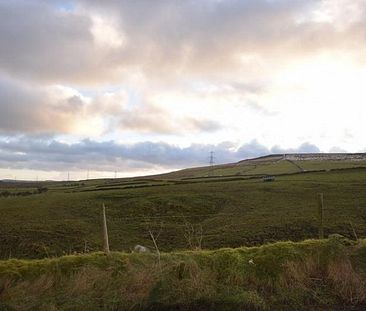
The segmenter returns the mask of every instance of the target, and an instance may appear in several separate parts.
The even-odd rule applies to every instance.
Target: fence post
[[[319,193],[318,204],[318,208],[319,226],[319,239],[324,239],[324,229],[323,225],[324,207],[323,193]]]
[[[358,237],[354,228],[352,221],[349,221],[349,223],[351,227],[353,234],[356,240],[357,241],[358,241]]]
[[[110,253],[109,244],[108,233],[106,217],[105,207],[104,202],[102,206],[103,222],[103,248],[105,253],[108,254]]]

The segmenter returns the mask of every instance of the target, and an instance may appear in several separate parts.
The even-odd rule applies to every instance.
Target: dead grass
[[[65,282],[69,283],[68,284],[68,291],[70,295],[75,296],[84,294],[91,291],[95,288],[96,284],[100,284],[104,280],[111,278],[111,273],[107,271],[104,271],[98,268],[94,267],[83,267]]]
[[[7,292],[11,285],[12,281],[7,277],[5,277],[0,279],[0,301],[4,298],[7,293]]]
[[[23,311],[28,310],[37,310],[35,309],[43,310],[40,304],[40,299],[45,293],[53,288],[56,283],[53,275],[49,274],[44,274],[32,280],[24,280],[16,282],[10,279],[6,279],[2,282],[4,284],[2,293],[0,296],[0,301],[11,301],[11,310]]]
[[[188,260],[172,267],[169,273],[169,282],[176,290],[169,300],[178,302],[179,304],[189,300],[194,301],[205,299],[210,299],[216,294],[217,273],[213,270],[201,267],[193,260]]]
[[[323,281],[323,274],[316,259],[311,256],[307,256],[301,262],[289,261],[285,262],[284,267],[284,272],[281,276],[280,281],[281,285],[288,288],[293,287],[299,288],[305,290],[312,286],[314,282],[318,282]]]
[[[32,265],[29,261],[2,263],[5,269],[11,273],[0,278],[0,311],[3,305],[6,310],[116,310],[142,310],[157,306],[167,307],[178,305],[184,310],[193,309],[206,304],[214,306],[224,303],[233,307],[227,310],[250,309],[264,310],[270,306],[291,306],[295,310],[300,310],[305,306],[331,306],[337,304],[358,305],[366,302],[366,280],[361,271],[355,270],[350,255],[356,248],[352,246],[342,246],[342,241],[324,241],[307,241],[300,243],[283,242],[256,248],[226,249],[215,251],[204,251],[163,254],[160,269],[153,254],[126,254],[114,253],[107,257],[95,254],[40,261]],[[57,266],[49,263],[57,260]],[[366,249],[363,243],[359,248]],[[27,269],[33,269],[31,274]]]
[[[328,267],[328,278],[332,283],[334,288],[339,295],[343,300],[353,304],[366,303],[366,288],[365,279],[359,274],[353,268],[352,264],[348,258],[343,258],[339,260],[331,262]]]
[[[127,305],[144,305],[148,301],[150,293],[152,289],[156,283],[158,279],[158,274],[160,270],[154,265],[154,266],[137,269],[133,267],[128,270],[126,274],[117,277],[124,279],[120,286],[119,292],[120,296]]]

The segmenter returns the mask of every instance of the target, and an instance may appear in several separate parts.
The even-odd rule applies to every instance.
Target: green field
[[[360,239],[366,236],[366,162],[332,161],[298,161],[294,164],[275,156],[220,166],[190,169],[156,176],[119,179],[89,180],[76,182],[18,183],[0,182],[0,192],[10,190],[16,194],[0,197],[0,258],[39,258],[100,250],[102,245],[101,224],[101,207],[103,203],[107,206],[107,216],[111,249],[117,251],[130,251],[137,243],[153,249],[149,232],[159,233],[158,244],[160,250],[167,251],[194,248],[212,249],[222,247],[234,247],[255,245],[282,240],[300,240],[316,237],[318,232],[317,205],[318,193],[323,193],[325,206],[324,217],[325,234],[338,233],[354,239],[354,230]],[[276,175],[274,182],[263,182],[262,175]],[[32,189],[32,195],[15,195],[25,189]],[[38,187],[48,187],[48,192],[37,193]]]

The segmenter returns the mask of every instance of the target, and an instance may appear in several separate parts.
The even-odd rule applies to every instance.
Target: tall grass
[[[129,254],[112,252],[108,257],[102,253],[37,260],[9,260],[0,262],[0,310],[151,310],[156,309],[170,310],[175,308],[180,310],[203,309],[235,310],[266,310],[281,309],[285,306],[298,310],[305,309],[311,310],[315,306],[331,306],[340,304],[355,305],[366,303],[365,273],[366,269],[366,243],[353,244],[346,240],[334,239],[320,241],[310,240],[299,243],[283,242],[252,248],[222,249],[211,251],[189,251],[161,254],[161,267],[158,266],[156,254]]]

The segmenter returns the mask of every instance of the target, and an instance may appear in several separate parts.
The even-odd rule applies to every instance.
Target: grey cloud
[[[238,150],[238,155],[244,158],[248,158],[255,157],[268,154],[270,153],[270,150],[266,147],[260,144],[255,140],[254,140],[249,143],[242,145]]]
[[[174,118],[166,111],[162,111],[158,113],[149,113],[148,107],[144,112],[142,107],[141,109],[129,111],[122,114],[119,118],[119,127],[121,131],[127,130],[136,132],[175,135],[181,135],[186,134],[189,132],[214,132],[222,129],[222,125],[219,122],[212,120],[189,118],[179,118],[181,119]]]
[[[132,144],[119,144],[113,141],[98,142],[91,140],[85,140],[72,144],[66,144],[53,139],[45,139],[38,137],[23,136],[15,138],[0,140],[0,168],[45,170],[46,171],[53,170],[81,170],[90,169],[104,171],[133,171],[137,169],[151,168],[168,169],[175,169],[187,167],[207,165],[209,152],[214,150],[217,163],[226,163],[238,161],[243,159],[266,155],[274,152],[278,153],[278,148],[270,149],[262,145],[255,140],[238,148],[234,148],[234,143],[224,142],[218,145],[202,144],[194,144],[188,147],[181,147],[164,143],[143,142]],[[298,148],[289,150],[281,150],[281,153],[296,152],[315,152],[319,150],[315,146],[305,143]]]
[[[127,110],[118,117],[119,126],[121,130],[130,130],[138,132],[181,135],[186,134],[189,132],[214,132],[220,130],[223,126],[217,121],[206,119],[200,119],[192,117],[174,117],[167,111],[148,103],[132,108],[134,109]]]
[[[191,118],[190,118],[186,120],[187,125],[193,129],[193,130],[197,130],[209,132],[213,132],[218,130],[222,128],[222,126],[219,122],[211,120],[202,120]]]
[[[119,128],[122,130],[126,129],[129,130],[143,132],[151,132],[152,130],[158,133],[162,133],[166,134],[176,132],[175,125],[173,120],[166,111],[154,105],[145,103],[134,106],[130,109],[125,112],[126,113],[121,113],[118,117]]]
[[[7,133],[20,133],[24,132],[28,133],[33,132],[35,133],[40,132],[67,132],[69,127],[73,122],[73,116],[81,110],[82,106],[80,99],[73,97],[68,100],[56,102],[50,96],[46,89],[32,85],[28,86],[21,83],[17,83],[13,81],[0,78],[0,132]]]
[[[315,0],[279,0],[275,1],[259,0],[233,0],[219,1],[205,0],[199,1],[161,0],[155,1],[153,6],[149,0],[127,1],[101,1],[80,0],[83,4],[91,10],[112,13],[119,16],[120,26],[131,40],[124,54],[130,62],[137,62],[149,72],[168,72],[209,74],[221,76],[227,71],[237,70],[238,64],[237,54],[241,53],[250,55],[254,54],[278,63],[298,54],[313,53],[334,48],[346,49],[352,45],[365,45],[364,34],[365,25],[362,19],[341,30],[329,23],[316,23],[310,20],[299,24],[298,19],[315,9],[323,2]],[[362,2],[352,3],[358,6],[359,10],[365,12],[366,4]],[[135,21],[142,20],[141,24]],[[137,55],[138,60],[134,59]]]
[[[79,83],[98,81],[103,77],[113,76],[115,63],[109,65],[109,60],[112,56],[106,49],[101,51],[95,46],[93,37],[90,31],[92,23],[90,16],[79,13],[62,11],[55,1],[16,0],[12,1],[0,1],[0,69],[12,76],[21,77],[25,79],[35,79],[48,82],[67,83],[71,81]]]
[[[243,158],[248,158],[260,156],[270,154],[276,154],[299,153],[317,153],[321,152],[319,148],[315,145],[308,142],[306,142],[295,148],[282,148],[276,145],[270,148],[267,147],[257,142],[257,140],[253,140],[248,143],[241,146],[237,151],[238,155]]]
[[[356,21],[341,30],[329,23],[315,23],[310,20],[299,24],[296,20],[319,5],[320,1],[286,0],[269,1],[263,0],[231,0],[221,1],[203,0],[199,1],[189,0],[157,0],[152,4],[151,0],[121,1],[109,1],[75,0],[75,9],[68,12],[61,11],[58,1],[15,0],[0,2],[0,69],[16,76],[49,81],[83,83],[107,83],[130,75],[131,71],[141,71],[150,78],[171,79],[174,75],[178,76],[195,73],[220,77],[237,70],[240,65],[238,54],[258,55],[272,63],[285,62],[296,54],[315,53],[320,50],[339,49],[349,49],[353,51],[365,49],[365,18]],[[93,13],[108,19],[115,18],[120,31],[126,36],[126,43],[117,49],[109,49],[106,45],[101,48],[96,46],[91,31]],[[365,16],[366,2],[356,2],[360,12]],[[262,73],[265,68],[254,67],[253,72]],[[249,67],[253,67],[250,61]]]
[[[24,133],[43,134],[47,133],[62,134],[78,133],[76,129],[80,121],[95,117],[103,119],[105,126],[104,132],[122,131],[147,132],[153,134],[176,134],[180,135],[189,132],[201,131],[208,132],[219,130],[221,126],[217,121],[192,118],[174,118],[166,110],[157,107],[148,102],[144,103],[139,103],[130,108],[128,104],[128,98],[123,94],[115,94],[113,99],[109,96],[100,96],[90,99],[89,103],[79,95],[62,94],[56,97],[57,90],[50,88],[31,86],[13,80],[5,79],[0,77],[0,133],[17,134]]]

